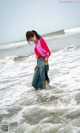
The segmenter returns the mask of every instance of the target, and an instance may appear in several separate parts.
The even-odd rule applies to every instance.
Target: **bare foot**
[[[46,80],[45,84],[45,88],[46,90],[50,90],[50,88],[48,82]]]

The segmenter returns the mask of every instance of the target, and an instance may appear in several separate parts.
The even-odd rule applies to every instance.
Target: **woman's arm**
[[[48,63],[48,59],[51,54],[51,53],[49,49],[47,44],[43,38],[41,38],[40,42],[42,47],[46,52],[45,61],[47,65]]]
[[[41,46],[46,52],[46,57],[48,57],[52,54],[51,53],[49,49],[47,44],[43,38],[40,39]]]

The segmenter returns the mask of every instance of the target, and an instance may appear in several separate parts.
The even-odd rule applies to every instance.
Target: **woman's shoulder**
[[[45,42],[45,40],[42,36],[40,39],[40,42]]]

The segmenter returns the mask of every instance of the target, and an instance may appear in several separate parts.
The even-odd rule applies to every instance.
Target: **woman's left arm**
[[[41,43],[41,47],[46,51],[46,57],[48,57],[52,54],[51,53],[46,42],[43,38],[41,38],[40,43]]]
[[[46,51],[46,55],[45,60],[46,64],[48,64],[48,59],[51,54],[50,50],[49,49],[47,44],[43,38],[42,37],[40,41],[42,48]]]

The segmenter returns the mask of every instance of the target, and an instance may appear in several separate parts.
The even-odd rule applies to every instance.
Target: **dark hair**
[[[26,38],[29,43],[29,39],[35,35],[37,39],[40,39],[42,37],[34,30],[30,31],[27,31],[26,34]]]

